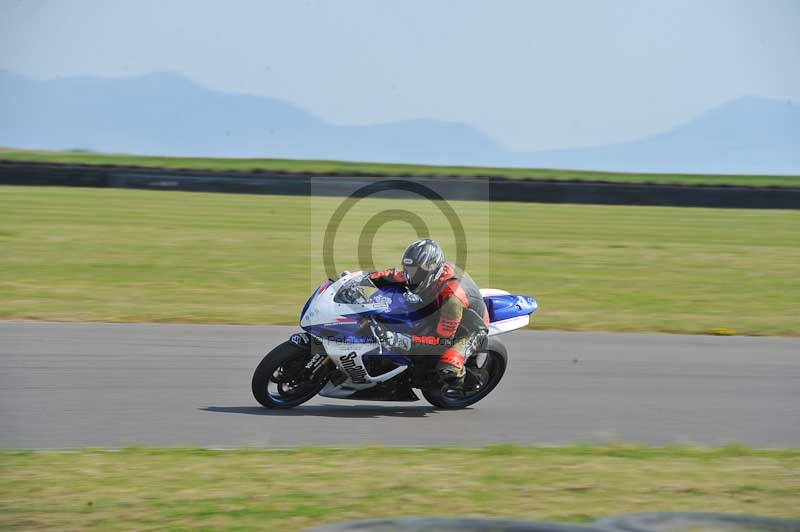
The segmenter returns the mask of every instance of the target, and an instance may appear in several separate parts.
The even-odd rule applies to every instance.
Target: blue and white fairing
[[[344,275],[335,281],[328,280],[317,288],[311,296],[301,312],[300,325],[306,332],[320,339],[331,337],[346,339],[347,343],[370,342],[375,338],[364,338],[363,331],[359,331],[358,321],[363,317],[376,316],[381,321],[392,324],[392,330],[399,332],[410,332],[412,327],[411,316],[413,310],[410,304],[405,301],[402,290],[390,287],[378,289],[370,282],[366,274],[359,272]]]
[[[323,396],[343,398],[391,379],[408,369],[412,364],[408,358],[381,345],[368,328],[362,327],[359,321],[362,317],[380,315],[380,321],[393,324],[391,329],[397,332],[410,332],[411,324],[407,322],[408,314],[402,291],[394,289],[379,290],[369,280],[364,272],[346,274],[334,281],[329,280],[319,286],[311,296],[301,312],[300,326],[321,344],[330,358],[347,378],[340,385],[327,384],[319,394]],[[394,369],[376,376],[370,375],[367,370],[364,356],[385,356],[396,365]]]
[[[414,323],[419,320],[412,303],[408,302],[402,289],[392,287],[376,288],[364,272],[346,273],[337,280],[328,280],[314,291],[301,312],[300,326],[323,346],[327,354],[348,379],[336,386],[330,383],[319,393],[323,396],[343,398],[391,379],[405,371],[414,364],[408,358],[381,345],[368,329],[360,325],[361,318],[372,316],[398,333],[414,334]],[[530,316],[538,307],[536,300],[528,296],[516,296],[500,290],[487,289],[481,290],[490,316],[489,335],[501,334],[523,327],[529,323]],[[364,357],[381,356],[395,364],[395,368],[379,375],[372,376],[367,371]]]

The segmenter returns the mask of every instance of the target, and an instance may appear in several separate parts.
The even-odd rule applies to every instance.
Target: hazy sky
[[[204,85],[218,89],[287,99],[327,120],[341,124],[363,124],[417,118],[457,121],[474,125],[510,149],[529,150],[579,146],[630,140],[670,128],[713,106],[746,94],[800,101],[800,1],[574,1],[384,2],[136,0],[88,1],[0,0],[0,68],[39,79],[78,75],[121,76],[166,70],[179,72]]]

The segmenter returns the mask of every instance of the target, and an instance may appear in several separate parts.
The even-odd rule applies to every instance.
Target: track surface
[[[519,443],[548,444],[618,440],[651,444],[694,443],[714,445],[735,442],[761,447],[800,447],[800,343],[798,339],[590,333],[520,332],[506,336],[511,366],[499,388],[484,401],[464,411],[436,411],[424,403],[370,403],[317,398],[295,410],[274,412],[261,408],[250,395],[250,377],[265,350],[285,339],[294,327],[24,323],[0,322],[0,448],[29,448],[122,447],[132,445],[225,447],[377,444],[400,445]]]

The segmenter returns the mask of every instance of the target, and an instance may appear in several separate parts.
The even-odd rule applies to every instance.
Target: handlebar
[[[369,316],[370,324],[370,329],[373,335],[378,342],[379,355],[383,353],[383,343],[379,334],[377,330],[380,326],[373,316]]]

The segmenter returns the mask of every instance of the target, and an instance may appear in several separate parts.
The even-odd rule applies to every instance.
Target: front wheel
[[[328,363],[327,357],[320,362],[316,358],[325,355],[314,355],[307,350],[287,341],[275,348],[264,357],[256,369],[252,379],[252,391],[255,398],[263,407],[274,409],[286,409],[295,407],[311,399],[323,388],[327,381],[323,365]]]
[[[428,402],[439,408],[454,409],[464,408],[476,403],[488,395],[499,383],[507,367],[507,355],[505,347],[500,341],[491,338],[487,347],[470,356],[465,362],[466,374],[462,388],[451,388],[447,386],[435,386],[421,390],[423,395]]]

